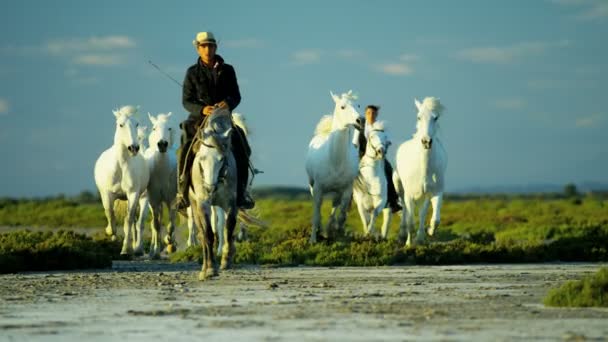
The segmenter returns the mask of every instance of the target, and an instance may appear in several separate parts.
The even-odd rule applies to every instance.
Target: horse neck
[[[333,130],[330,136],[329,142],[330,158],[336,165],[340,165],[341,163],[345,161],[348,156],[348,149],[350,142],[350,134],[353,128],[343,128],[345,127]]]
[[[131,157],[129,152],[126,147],[122,144],[117,142],[115,142],[112,148],[113,148],[116,154],[117,158],[118,161],[120,165],[127,164]]]

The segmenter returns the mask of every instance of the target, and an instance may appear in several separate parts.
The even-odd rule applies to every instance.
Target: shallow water
[[[115,262],[111,270],[32,273],[0,276],[0,341],[59,341],[82,340],[107,341],[121,339],[132,341],[175,338],[181,340],[199,338],[215,340],[348,340],[359,341],[382,340],[504,340],[605,339],[608,335],[608,309],[566,309],[546,308],[540,303],[549,288],[596,271],[603,264],[545,264],[328,268],[307,267],[275,268],[244,267],[221,273],[218,278],[201,283],[197,279],[200,266],[192,263],[172,264],[162,261]]]

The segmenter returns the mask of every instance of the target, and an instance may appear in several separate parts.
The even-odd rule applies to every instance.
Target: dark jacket
[[[234,68],[230,65],[225,63],[222,57],[216,55],[216,65],[215,70],[210,69],[201,62],[200,58],[187,71],[183,85],[183,91],[182,102],[185,109],[193,116],[201,116],[203,106],[212,106],[222,101],[226,101],[231,111],[238,106],[241,100],[240,93]]]

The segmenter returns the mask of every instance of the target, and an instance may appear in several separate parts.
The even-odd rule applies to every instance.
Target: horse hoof
[[[127,255],[129,254],[128,249],[122,249],[120,253],[120,255]]]
[[[143,249],[139,248],[135,248],[137,249],[134,249],[133,254],[135,256],[142,256],[144,254]]]
[[[153,260],[159,260],[160,258],[160,253],[156,252],[153,252],[149,253],[149,258]]]
[[[117,240],[117,236],[115,235],[111,235],[111,241],[116,241]]]
[[[221,270],[228,270],[232,268],[232,263],[226,260],[222,260],[220,267]]]
[[[176,250],[175,245],[171,244],[168,244],[166,248],[167,249],[167,253],[171,254],[175,252]]]

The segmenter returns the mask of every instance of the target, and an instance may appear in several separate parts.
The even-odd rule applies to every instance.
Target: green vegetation
[[[347,219],[345,236],[331,243],[326,241],[312,246],[308,244],[312,207],[309,195],[300,189],[284,188],[276,190],[271,188],[255,190],[257,200],[256,214],[270,225],[266,228],[250,227],[247,232],[249,240],[238,244],[236,262],[275,265],[347,265],[442,264],[500,262],[579,261],[608,261],[608,194],[581,194],[570,186],[564,193],[519,196],[497,195],[474,196],[470,195],[448,196],[444,202],[441,225],[428,244],[407,250],[396,241],[400,216],[394,215],[388,242],[377,242],[361,236],[362,229],[356,209],[353,205]],[[91,227],[93,232],[101,232],[106,223],[102,207],[97,197],[84,193],[74,198],[59,197],[48,199],[28,200],[0,199],[0,226],[48,227],[52,228]],[[177,261],[198,259],[200,251],[194,248],[173,255],[172,260]],[[323,210],[324,222],[329,212],[329,203],[325,203]],[[186,226],[178,228],[176,234],[187,235]]]
[[[95,240],[90,237],[70,231],[42,232],[17,231],[8,233],[0,234],[0,273],[10,273],[22,271],[41,271],[46,270],[111,267],[112,260],[119,258],[120,243],[103,239]]]
[[[309,246],[311,201],[303,199],[279,200],[268,198],[258,201],[258,215],[271,223],[268,228],[251,227],[248,232],[249,240],[237,245],[236,263],[253,263],[273,265],[373,266],[399,264],[444,264],[502,262],[583,261],[608,261],[608,202],[602,197],[587,196],[577,203],[560,196],[535,196],[521,197],[493,196],[473,197],[449,197],[445,202],[442,213],[443,223],[429,244],[407,249],[396,242],[400,217],[394,215],[388,242],[378,242],[362,237],[359,218],[353,206],[348,218],[345,237],[332,243],[324,242]],[[200,258],[200,248],[192,248],[171,256],[172,261],[196,260]],[[324,218],[328,216],[329,206],[326,202],[324,209]]]
[[[603,267],[596,273],[577,281],[571,281],[567,282],[560,287],[550,290],[543,303],[548,306],[565,307],[608,307],[608,267]]]

